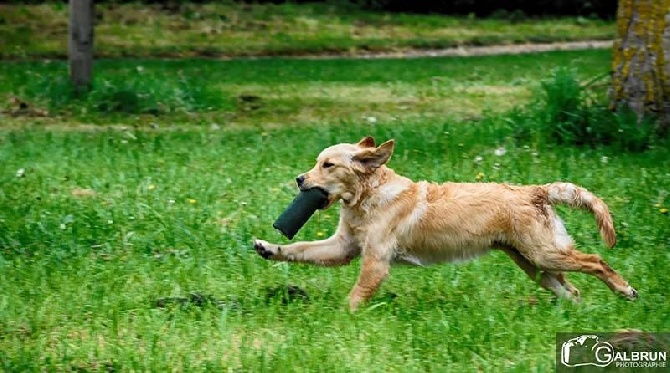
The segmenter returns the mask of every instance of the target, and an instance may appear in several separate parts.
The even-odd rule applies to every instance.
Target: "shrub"
[[[505,120],[513,126],[515,137],[521,141],[530,141],[581,146],[613,146],[630,151],[643,151],[655,142],[658,137],[658,127],[653,120],[646,120],[638,123],[635,115],[630,112],[613,112],[608,107],[607,87],[610,85],[604,79],[607,75],[600,76],[585,82],[580,81],[573,70],[565,68],[554,70],[550,77],[541,83],[533,101],[527,106],[514,109],[507,114]]]
[[[213,88],[210,83],[193,77],[177,76],[172,79],[166,79],[162,76],[140,69],[138,71],[126,70],[96,76],[91,91],[85,94],[78,94],[74,92],[68,79],[58,74],[32,75],[28,85],[22,94],[25,99],[41,102],[52,111],[61,112],[70,112],[80,109],[80,114],[91,112],[135,114],[151,114],[158,115],[168,113],[219,110],[231,107],[232,101],[221,92]]]

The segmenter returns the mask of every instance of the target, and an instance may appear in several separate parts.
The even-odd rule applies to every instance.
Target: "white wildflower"
[[[474,162],[477,164],[479,164],[483,161],[483,157],[481,156],[477,156],[474,158]]]
[[[506,149],[504,147],[500,147],[494,150],[494,155],[499,157],[505,155],[506,153]]]

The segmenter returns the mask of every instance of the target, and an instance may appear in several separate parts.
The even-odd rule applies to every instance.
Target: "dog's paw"
[[[630,300],[637,300],[639,296],[638,292],[636,289],[629,285],[627,288],[625,293],[624,294],[625,297]]]
[[[272,245],[265,241],[261,240],[254,240],[254,250],[261,256],[265,259],[270,259],[274,256],[277,254],[272,250]]]

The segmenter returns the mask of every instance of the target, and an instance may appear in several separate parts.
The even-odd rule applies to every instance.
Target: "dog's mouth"
[[[321,202],[319,207],[317,207],[318,209],[323,210],[331,206],[335,201],[335,200],[331,198],[331,196],[325,189],[318,187],[302,187],[300,188],[299,188],[301,192],[314,191],[319,193]]]
[[[324,210],[328,208],[334,204],[337,200],[336,198],[331,198],[331,196],[326,193],[327,196],[324,205],[319,209]]]

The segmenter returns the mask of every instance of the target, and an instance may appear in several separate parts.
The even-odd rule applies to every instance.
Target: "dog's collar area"
[[[349,206],[353,206],[358,199],[356,193],[346,192],[341,195],[340,199],[342,200],[345,205]]]

